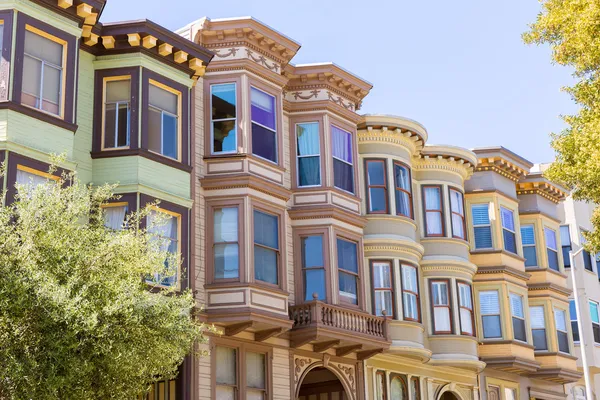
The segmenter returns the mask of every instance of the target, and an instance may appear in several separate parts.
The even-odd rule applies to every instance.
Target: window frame
[[[468,281],[456,279],[456,287],[458,304],[459,312],[459,318],[460,334],[466,336],[477,337],[477,332],[475,318],[475,308],[474,293],[472,284]],[[472,328],[473,332],[469,333],[463,330],[463,326],[460,311],[462,308],[470,312]],[[460,285],[467,286],[471,295],[471,309],[468,308],[461,305],[461,300],[460,289]]]
[[[432,278],[434,279],[429,279],[430,297],[431,310],[432,320],[432,335],[442,335],[446,334],[450,335],[454,334],[454,328],[452,296],[452,292],[450,284],[450,279]],[[435,317],[435,308],[448,308],[450,331],[441,331],[437,330],[436,326]],[[447,305],[434,305],[434,290],[433,288],[435,283],[444,283],[446,286],[446,292],[448,303]]]
[[[348,163],[347,161],[335,157],[333,153],[333,145],[331,145],[330,153],[332,162],[331,173],[332,171],[332,187],[344,193],[354,196],[358,196],[357,189],[358,191],[356,166],[358,161],[357,152],[356,133],[354,129],[346,128],[336,121],[329,122],[330,139],[333,143],[333,128],[335,128],[345,132],[350,136],[350,141],[352,148],[351,157],[352,155],[352,163]],[[352,176],[352,191],[351,191],[335,186],[335,160],[337,160],[351,166]]]
[[[424,237],[446,237],[445,214],[444,210],[445,206],[443,197],[443,185],[439,184],[427,184],[421,185],[422,201],[422,206],[424,222]],[[428,234],[427,219],[427,212],[435,212],[440,214],[441,224],[441,234]],[[431,209],[433,210],[428,210],[426,204],[426,193],[425,188],[437,188],[439,192],[440,204],[440,210]]]
[[[473,248],[476,250],[485,250],[494,249],[494,236],[492,226],[492,222],[490,218],[490,214],[489,209],[492,202],[488,201],[483,203],[473,203],[469,204],[470,208],[472,224],[473,228]],[[477,236],[475,233],[475,228],[483,228],[485,227],[489,228],[490,233],[491,243],[491,247],[477,247]],[[487,209],[488,221],[490,222],[487,224],[475,224],[473,216],[473,206],[485,206]]]
[[[396,310],[395,285],[394,264],[392,260],[387,260],[371,259],[369,264],[370,266],[370,272],[372,299],[372,311],[373,315],[380,316],[384,316],[376,314],[376,293],[379,291],[385,292],[389,291],[391,294],[391,300],[392,308],[391,312],[385,309],[386,313],[385,318],[392,319],[396,319]],[[375,288],[375,264],[387,264],[390,274],[390,288]]]
[[[365,158],[364,161],[365,185],[366,197],[366,208],[367,214],[389,214],[390,210],[389,203],[389,188],[387,163],[387,159],[383,158]],[[383,185],[371,185],[369,181],[369,175],[368,168],[370,163],[381,163],[383,167]],[[384,190],[385,209],[382,211],[371,211],[371,197],[370,190],[371,188],[380,189]]]
[[[335,248],[335,275],[337,283],[337,291],[338,305],[355,309],[365,309],[365,298],[363,290],[363,286],[361,276],[363,276],[363,263],[362,238],[359,236],[355,236],[343,231],[338,230],[334,230]],[[340,272],[338,256],[337,257],[338,247],[337,243],[338,239],[355,244],[357,249],[357,274],[347,270],[342,270],[346,273],[356,276],[357,292],[357,300],[356,304],[351,303],[342,299],[340,295],[339,280],[339,274]]]
[[[538,263],[537,244],[536,231],[534,222],[528,223],[520,224],[521,237],[521,241],[523,252],[523,258],[525,258],[525,263],[527,263],[527,259],[525,256],[525,248],[533,248],[535,253],[535,265],[525,265],[525,268],[534,268],[538,266],[539,262]],[[523,229],[528,229],[531,228],[533,232],[533,238],[534,244],[525,244],[523,240]]]
[[[180,162],[182,161],[183,134],[182,130],[183,122],[182,120],[183,116],[183,112],[182,108],[183,104],[183,95],[182,91],[154,79],[150,78],[148,82],[148,85],[154,86],[177,96],[177,115],[175,115],[167,111],[161,109],[151,104],[149,95],[148,98],[148,102],[147,107],[144,108],[144,112],[147,112],[146,119],[149,117],[149,109],[153,108],[161,111],[161,148],[161,152],[156,152],[148,147],[148,151],[150,152],[169,159]],[[162,118],[164,117],[165,113],[170,116],[176,116],[177,118],[177,157],[175,158],[163,154],[163,148],[164,134],[163,132],[164,126],[162,122]],[[149,139],[149,131],[146,131],[146,133]]]
[[[388,396],[387,395],[387,379],[386,372],[378,369],[375,373],[375,395],[377,400],[387,400]],[[378,393],[379,389],[379,378],[382,377],[382,393]]]
[[[561,249],[563,256],[563,267],[566,268],[571,268],[570,262],[570,258],[569,254],[572,249],[572,242],[570,234],[571,233],[571,229],[569,224],[563,224],[565,225],[560,225],[559,230],[560,235],[561,239]],[[569,241],[569,245],[567,246],[563,245],[562,240],[563,242],[563,238],[562,229],[563,227],[567,229],[568,235],[567,237]],[[566,255],[564,251],[566,246],[569,249]]]
[[[281,100],[279,96],[265,89],[265,87],[256,85],[254,82],[250,82],[249,91],[248,90],[249,97],[248,97],[250,105],[250,116],[249,120],[250,124],[250,132],[249,139],[251,150],[250,148],[250,153],[253,157],[257,157],[259,159],[275,165],[281,165],[280,143],[281,141],[279,134],[281,123],[279,117],[279,111]],[[274,99],[274,115],[275,129],[267,127],[257,122],[253,121],[252,116],[251,103],[252,105],[252,88],[267,95]],[[270,160],[254,153],[252,142],[253,138],[252,127],[253,123],[261,127],[268,130],[274,134],[275,142],[275,152],[276,160]]]
[[[509,208],[505,206],[501,205],[500,208],[500,220],[502,232],[503,250],[509,253],[513,254],[518,255],[518,250],[517,237],[516,232],[517,226],[515,218],[515,210]],[[503,209],[510,212],[512,217],[513,227],[514,225],[514,232],[504,226],[502,215],[502,211]],[[504,232],[505,230],[513,235],[514,235],[515,251],[513,252],[507,249],[506,241],[504,237]]]
[[[284,228],[281,223],[285,220],[281,213],[278,209],[269,209],[268,206],[261,203],[253,202],[251,208],[251,226],[254,227],[254,212],[258,212],[277,218],[278,242],[278,250],[264,245],[258,244],[258,246],[276,252],[276,258],[277,284],[272,283],[256,279],[256,269],[254,263],[254,250],[257,245],[255,241],[254,228],[252,228],[250,233],[251,237],[250,242],[252,245],[251,260],[252,268],[251,281],[259,285],[264,285],[269,287],[280,288],[284,289],[284,282],[287,280],[283,273],[284,255],[285,244],[283,241],[283,236],[282,231]]]
[[[403,320],[416,322],[421,323],[422,321],[420,298],[419,276],[419,272],[417,267],[411,264],[400,261],[400,277],[401,283],[402,305],[402,312]],[[405,292],[406,293],[416,296],[417,312],[417,319],[410,318],[406,317],[405,309],[404,296]],[[414,269],[415,271],[417,288],[418,292],[415,293],[404,288],[404,277],[403,270],[405,267]]]
[[[555,306],[553,307],[554,315],[555,328],[557,332],[557,349],[558,353],[571,355],[571,347],[569,343],[569,330],[567,324],[567,320],[566,318],[568,314],[567,311],[558,307]],[[565,329],[564,331],[559,329],[557,325],[558,325],[556,315],[557,311],[563,313],[564,315],[565,325]],[[561,350],[560,347],[560,341],[558,338],[558,334],[559,332],[564,334],[566,337],[568,349],[566,352]]]
[[[577,335],[577,339],[581,339],[579,337],[579,323],[577,318],[577,314],[576,310],[575,301],[572,297],[569,300],[569,321],[571,325],[571,327],[573,338],[573,343],[580,343],[580,340],[575,340],[575,335]],[[578,329],[573,329],[573,325],[574,323],[577,328]],[[573,305],[573,311],[575,312],[571,312],[571,305]]]
[[[177,280],[174,287],[150,282],[146,279],[143,281],[150,286],[162,288],[173,288],[177,291],[181,290],[183,286],[182,283],[182,273],[184,268],[182,265],[183,252],[182,254],[183,236],[182,222],[183,216],[182,214],[166,208],[152,205],[148,208],[154,211],[163,213],[176,218],[177,224],[177,254],[176,258],[177,268]],[[145,228],[147,228],[147,220],[148,216],[144,217],[145,224]],[[169,240],[173,240],[170,237]]]
[[[134,107],[132,99],[133,95],[132,90],[134,89],[133,76],[129,74],[127,75],[116,75],[104,76],[102,79],[102,101],[101,108],[102,106],[101,117],[101,142],[100,151],[106,151],[125,150],[131,148],[131,137]],[[126,146],[106,147],[105,145],[106,139],[106,112],[107,82],[115,82],[124,81],[128,80],[130,84],[130,96],[128,104],[128,116],[129,120],[128,123],[127,140],[128,144]],[[118,124],[118,110],[116,113],[117,117],[115,123]],[[117,101],[117,111],[118,109],[118,105],[122,103]],[[118,143],[116,139],[114,143]]]
[[[109,208],[124,207],[125,207],[125,218],[127,218],[127,215],[133,210],[130,210],[130,203],[126,201],[114,201],[116,202],[111,202],[105,203],[100,205],[100,208],[104,211]],[[107,227],[108,229],[112,229],[113,228]]]
[[[209,116],[208,120],[210,125],[210,137],[209,154],[212,156],[217,156],[229,154],[237,154],[239,146],[238,139],[239,133],[238,120],[240,112],[238,98],[238,81],[228,81],[226,82],[208,82],[209,106],[208,114]],[[234,118],[230,118],[213,120],[212,115],[212,88],[215,86],[229,85],[234,84],[236,102],[235,109],[236,114]],[[230,121],[234,120],[235,134],[235,149],[232,151],[226,151],[214,152],[214,122]]]
[[[465,196],[463,191],[456,187],[448,186],[448,193],[449,201],[450,209],[449,207],[452,236],[454,238],[460,239],[468,241],[467,229],[466,218],[466,209]],[[460,194],[462,205],[463,215],[452,211],[452,191]],[[462,220],[463,233],[464,237],[459,236],[455,235],[454,223],[452,218],[453,214],[459,216]]]
[[[389,381],[390,393],[390,397],[391,395],[391,390],[393,381],[396,380],[400,381],[403,390],[404,398],[408,399],[410,395],[410,388],[409,388],[406,375],[396,373],[392,373],[391,372]]]
[[[325,302],[332,303],[332,287],[331,262],[330,235],[329,229],[325,227],[295,227],[293,230],[293,261],[295,266],[302,265],[302,238],[313,236],[323,236],[323,256],[325,272],[325,288],[326,298]],[[294,268],[294,283],[296,304],[302,304],[306,303],[304,295],[305,289],[304,276],[302,268]]]
[[[600,344],[600,322],[596,323],[591,317],[592,328],[593,330],[593,335],[594,343],[596,344]],[[600,321],[600,304],[594,300],[588,299],[588,306],[590,310],[590,317],[592,316],[592,312],[591,311],[592,305],[596,305],[596,316],[599,321]]]
[[[329,274],[328,261],[328,241],[325,232],[319,232],[317,233],[301,233],[298,235],[299,241],[299,247],[296,248],[300,254],[301,277],[302,287],[302,303],[308,302],[313,300],[312,295],[308,301],[307,298],[308,293],[306,293],[306,270],[323,270],[325,293],[325,299],[317,299],[318,301],[330,302]],[[323,266],[319,267],[306,267],[304,262],[302,241],[306,238],[313,237],[319,237],[320,235],[322,242],[322,252]]]
[[[14,18],[14,10],[0,10],[0,23],[3,27],[3,41],[0,45],[0,76],[3,76],[5,81],[5,85],[0,85],[0,97],[0,101],[9,101],[9,93],[13,78],[10,73],[10,66],[12,61],[11,57],[12,49],[13,28]]]
[[[242,268],[241,267],[242,255],[241,257],[242,249],[242,232],[240,228],[242,208],[241,204],[232,204],[228,205],[214,206],[210,207],[211,214],[209,220],[211,224],[209,228],[210,236],[209,242],[211,246],[211,263],[213,278],[215,282],[239,282],[241,279]],[[221,244],[238,244],[238,278],[216,278],[215,261],[215,247]],[[215,233],[214,229],[215,225],[215,220],[214,218],[216,211],[223,209],[237,209],[237,241],[233,242],[217,242],[215,239]]]
[[[544,226],[544,238],[548,268],[556,272],[560,272],[560,259],[558,249],[558,236],[556,230],[551,228],[547,226]],[[554,236],[555,246],[556,244],[556,249],[552,249],[549,245],[547,238],[547,232],[551,232]],[[551,267],[550,258],[550,252],[554,253],[556,257],[556,269]]]
[[[523,343],[528,343],[527,332],[527,326],[526,317],[527,315],[525,310],[526,308],[525,301],[526,297],[521,294],[513,292],[509,292],[509,303],[513,336],[513,340]],[[521,313],[524,314],[522,318],[517,316],[513,313],[513,309],[512,298],[514,296],[520,298],[521,306]],[[522,321],[523,325],[523,331],[525,335],[525,339],[520,339],[516,337],[515,319]]]
[[[323,140],[322,136],[322,121],[317,119],[312,119],[308,120],[295,120],[293,124],[293,135],[294,139],[293,152],[295,156],[295,188],[313,188],[322,187],[324,184],[324,169],[322,163]],[[308,155],[300,156],[298,153],[298,125],[308,124],[312,124],[315,123],[318,125],[319,139],[319,153],[315,155]],[[300,185],[300,158],[305,158],[308,157],[317,157],[319,160],[319,179],[320,183],[317,185]]]
[[[410,218],[414,220],[414,211],[412,189],[412,172],[410,167],[405,163],[398,160],[393,160],[394,175],[394,201],[397,202],[398,191],[402,192],[408,195],[409,203],[410,215],[405,215],[398,212],[397,206],[395,211],[397,216],[404,216]],[[403,189],[399,187],[396,177],[395,170],[396,166],[406,169],[408,173],[410,192]]]
[[[487,341],[493,341],[498,340],[504,338],[505,332],[503,326],[502,316],[503,316],[502,308],[501,293],[502,293],[500,288],[488,288],[481,290],[477,291],[477,296],[479,311],[479,317],[481,321],[481,330],[482,340]],[[483,314],[481,310],[481,293],[486,293],[488,292],[496,292],[498,300],[498,314]],[[485,328],[484,317],[487,316],[497,316],[499,321],[500,335],[501,336],[485,337]]]
[[[544,327],[542,328],[534,328],[532,323],[530,324],[531,328],[532,336],[532,343],[534,347],[534,351],[539,351],[541,352],[549,350],[548,345],[549,341],[548,338],[548,334],[546,312],[546,306],[543,304],[529,304],[529,315],[531,320],[531,309],[534,308],[542,308],[543,323]],[[546,347],[545,349],[535,349],[535,337],[533,334],[534,331],[540,331],[543,330],[545,339]]]

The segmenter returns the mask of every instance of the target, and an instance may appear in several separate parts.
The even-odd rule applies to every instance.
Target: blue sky
[[[374,0],[369,1],[343,0],[306,0],[293,3],[279,0],[220,0],[216,1],[170,0],[167,8],[162,0],[109,0],[101,21],[108,22],[148,18],[170,29],[176,29],[200,17],[218,18],[251,15],[299,42],[303,46],[292,62],[301,63],[332,61],[372,83],[375,87],[365,99],[361,113],[381,113],[401,115],[422,122],[429,131],[429,143],[458,145],[469,148],[501,144],[533,162],[545,162],[553,158],[549,134],[563,129],[564,125],[558,115],[576,112],[576,106],[560,88],[573,82],[569,69],[551,64],[549,48],[545,47],[525,46],[520,36],[534,20],[541,7],[536,0],[506,0],[493,2],[477,0],[448,1]]]

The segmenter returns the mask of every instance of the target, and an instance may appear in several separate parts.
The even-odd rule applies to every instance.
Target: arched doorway
[[[323,398],[334,400],[348,400],[342,383],[335,374],[328,369],[323,367],[317,367],[308,372],[308,373],[304,378],[300,387],[299,392],[298,400],[319,400]]]
[[[451,392],[444,392],[440,398],[440,400],[461,400],[456,395]]]

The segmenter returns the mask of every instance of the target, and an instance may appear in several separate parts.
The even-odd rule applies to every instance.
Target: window
[[[178,160],[180,157],[180,119],[179,115],[181,98],[181,92],[177,91],[155,81],[150,79],[149,92],[149,106],[148,104],[149,119],[148,130],[149,150],[167,157]]]
[[[448,334],[452,333],[452,321],[450,303],[449,285],[447,280],[430,280],[433,312],[433,334]]]
[[[237,364],[237,349],[227,347],[217,346],[215,350],[216,356],[216,398],[221,399],[233,400],[237,398],[238,387]]]
[[[387,399],[386,392],[386,381],[385,372],[380,370],[376,372],[376,395],[377,400],[385,400]]]
[[[125,217],[128,210],[128,203],[113,203],[111,204],[107,204],[102,207],[104,214],[104,223],[105,227],[115,231],[124,229]]]
[[[517,390],[512,388],[506,388],[504,389],[505,393],[505,400],[517,400]]]
[[[521,225],[521,235],[523,248],[523,252],[525,260],[525,267],[533,267],[537,266],[537,258],[535,238],[535,232],[534,225]]]
[[[402,277],[402,287],[403,313],[404,311],[403,320],[420,321],[419,290],[418,283],[417,270],[415,267],[408,265],[401,265]]]
[[[559,272],[558,259],[558,253],[556,237],[556,232],[553,230],[546,227],[544,229],[546,244],[548,261],[550,270],[551,269]]]
[[[386,316],[394,318],[394,296],[392,284],[392,274],[390,262],[374,262],[372,264],[372,282],[374,294],[374,311],[376,316],[382,316],[384,311],[386,312]]]
[[[514,220],[513,211],[503,207],[500,208],[501,213],[502,229],[503,233],[504,247],[505,250],[515,254],[517,254],[517,250],[516,241]]]
[[[559,351],[565,353],[569,353],[569,349],[568,336],[566,322],[566,315],[565,311],[557,308],[554,309],[555,325],[557,331],[558,345]]]
[[[247,352],[245,353],[246,373],[246,397],[248,400],[261,399],[267,399],[266,370],[266,357],[264,353]]]
[[[489,204],[473,204],[471,208],[473,225],[474,229],[475,249],[487,249],[493,247],[492,240],[491,225],[489,215]]]
[[[592,262],[591,255],[588,251],[584,249],[582,252],[582,255],[584,263],[584,268],[589,271],[593,271],[593,267]],[[584,246],[586,242],[586,240],[584,236],[585,231],[581,229],[580,237],[580,241],[582,246]]]
[[[443,213],[441,195],[441,186],[423,186],[424,207],[425,219],[425,236],[444,236],[444,228]]]
[[[405,216],[413,219],[412,192],[412,185],[410,171],[408,167],[398,162],[394,162],[395,193],[396,209],[396,214]]]
[[[483,330],[483,336],[485,339],[496,338],[502,338],[499,296],[498,291],[483,291],[479,293],[480,312],[482,320]]]
[[[235,83],[226,83],[224,84],[215,84],[210,86],[211,98],[211,154],[224,154],[237,152],[237,119],[236,106],[237,100]]]
[[[404,379],[400,376],[394,376],[391,381],[390,385],[391,393],[391,399],[407,400],[408,396],[406,384]]]
[[[131,99],[131,77],[111,77],[104,79],[104,122],[102,142],[102,149],[109,149],[120,148],[129,146],[130,119],[131,107],[130,99]]]
[[[530,306],[530,317],[534,348],[536,350],[548,350],[547,344],[546,329],[545,323],[544,306]]]
[[[225,207],[215,209],[213,215],[213,235],[214,279],[239,279],[239,258],[238,207]]]
[[[563,257],[564,267],[569,269],[570,265],[570,257],[569,253],[572,248],[570,234],[570,229],[568,225],[560,226],[560,230],[561,244]]]
[[[600,344],[600,329],[599,308],[598,303],[593,301],[589,301],[589,307],[593,330],[594,342]]]
[[[368,212],[373,214],[380,213],[388,213],[388,205],[387,182],[385,160],[365,160],[366,179],[367,189],[367,202]]]
[[[473,305],[471,287],[470,285],[465,283],[459,282],[457,284],[459,299],[459,306],[460,326],[462,335],[467,335],[474,336],[474,327],[473,320],[474,322]]]
[[[23,63],[23,74],[21,100],[23,104],[59,116],[63,114],[63,92],[65,49],[66,42],[28,25],[25,32]]]
[[[252,86],[251,91],[251,110],[252,132],[252,153],[260,157],[275,163],[278,163],[277,150],[276,111],[276,104],[275,97]]]
[[[523,302],[523,297],[514,293],[510,293],[510,300],[511,310],[513,329],[514,338],[520,341],[525,342],[527,341],[525,324],[525,320]]]
[[[276,285],[279,283],[278,269],[279,265],[279,236],[278,217],[274,215],[264,213],[260,211],[254,210],[253,217],[254,215],[254,275],[256,280]]]
[[[452,224],[452,233],[453,237],[462,239],[466,239],[466,229],[464,208],[464,204],[463,193],[459,191],[454,189],[449,190],[451,210]]]
[[[570,316],[571,324],[573,339],[574,342],[579,342],[580,338],[579,337],[578,323],[575,302],[574,300],[569,300],[569,312]]]
[[[304,286],[304,301],[312,301],[315,293],[318,295],[317,300],[326,300],[326,282],[323,252],[323,235],[301,237],[301,250]]]
[[[332,147],[334,174],[334,186],[347,192],[354,193],[354,176],[353,151],[352,134],[342,129],[332,125],[331,127],[332,139]]]
[[[358,272],[358,252],[357,243],[338,238],[337,239],[337,254],[339,289],[340,300],[347,303],[358,305],[358,281],[359,277]]]
[[[164,272],[160,273],[155,273],[153,277],[148,277],[146,280],[148,283],[171,287],[176,286],[178,282],[178,271],[180,248],[179,250],[180,224],[180,215],[163,210],[156,209],[150,211],[147,217],[147,231],[151,236],[153,241],[158,243],[160,251],[167,253],[167,256],[164,262]]]
[[[18,164],[17,167],[16,180],[16,184],[22,185],[22,189],[26,192],[20,194],[28,198],[33,194],[33,192],[37,186],[46,184],[49,182],[55,182],[60,178],[51,174],[44,172]]]
[[[411,379],[411,385],[412,399],[415,400],[421,400],[420,391],[420,387],[419,378],[414,377],[412,378]]]
[[[297,154],[297,169],[298,173],[297,182],[299,187],[308,187],[321,185],[321,168],[320,147],[319,122],[311,122],[309,123],[300,123],[296,124]]]

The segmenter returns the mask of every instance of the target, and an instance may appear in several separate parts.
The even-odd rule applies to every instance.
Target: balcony
[[[314,300],[304,304],[290,307],[290,317],[293,322],[293,327],[289,333],[291,346],[295,348],[309,344],[313,346],[313,351],[322,352],[329,349],[334,348],[337,356],[343,356],[355,352],[358,359],[366,359],[390,347],[388,320],[382,317],[377,317],[359,310],[354,310]]]

